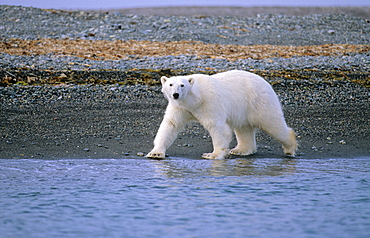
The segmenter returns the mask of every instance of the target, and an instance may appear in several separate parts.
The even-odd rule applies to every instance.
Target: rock
[[[145,153],[143,152],[137,152],[137,156],[143,157],[144,155],[145,157]]]

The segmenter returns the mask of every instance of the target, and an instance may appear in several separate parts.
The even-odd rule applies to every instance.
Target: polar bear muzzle
[[[178,99],[179,97],[179,93],[174,93],[173,96],[174,99]]]

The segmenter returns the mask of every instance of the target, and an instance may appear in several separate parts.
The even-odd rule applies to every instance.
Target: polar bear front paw
[[[149,158],[164,159],[165,157],[165,153],[157,152],[149,152],[145,157]]]

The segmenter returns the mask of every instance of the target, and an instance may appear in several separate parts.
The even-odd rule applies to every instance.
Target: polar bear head
[[[186,98],[190,91],[194,83],[194,78],[192,78],[181,76],[167,78],[167,77],[163,76],[161,79],[162,87],[162,91],[167,99],[170,100],[181,100]]]

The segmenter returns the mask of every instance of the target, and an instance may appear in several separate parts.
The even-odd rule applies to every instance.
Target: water
[[[37,160],[26,159],[8,160],[0,160],[0,237],[370,237],[370,157],[353,159],[236,159],[212,161],[181,158],[170,158],[160,161],[141,158],[111,159]]]
[[[179,0],[175,1],[171,0],[138,0],[134,1],[122,0],[104,0],[106,1],[88,0],[73,1],[57,0],[0,0],[0,4],[30,6],[41,8],[68,9],[93,9],[97,10],[102,9],[130,8],[143,7],[157,7],[180,6],[239,6],[243,7],[266,6],[298,6],[302,7],[313,6],[327,7],[336,6],[369,6],[370,4],[369,0],[324,0],[326,1],[318,0],[313,0],[309,1],[303,0],[262,0],[256,1],[234,0],[190,0]]]

